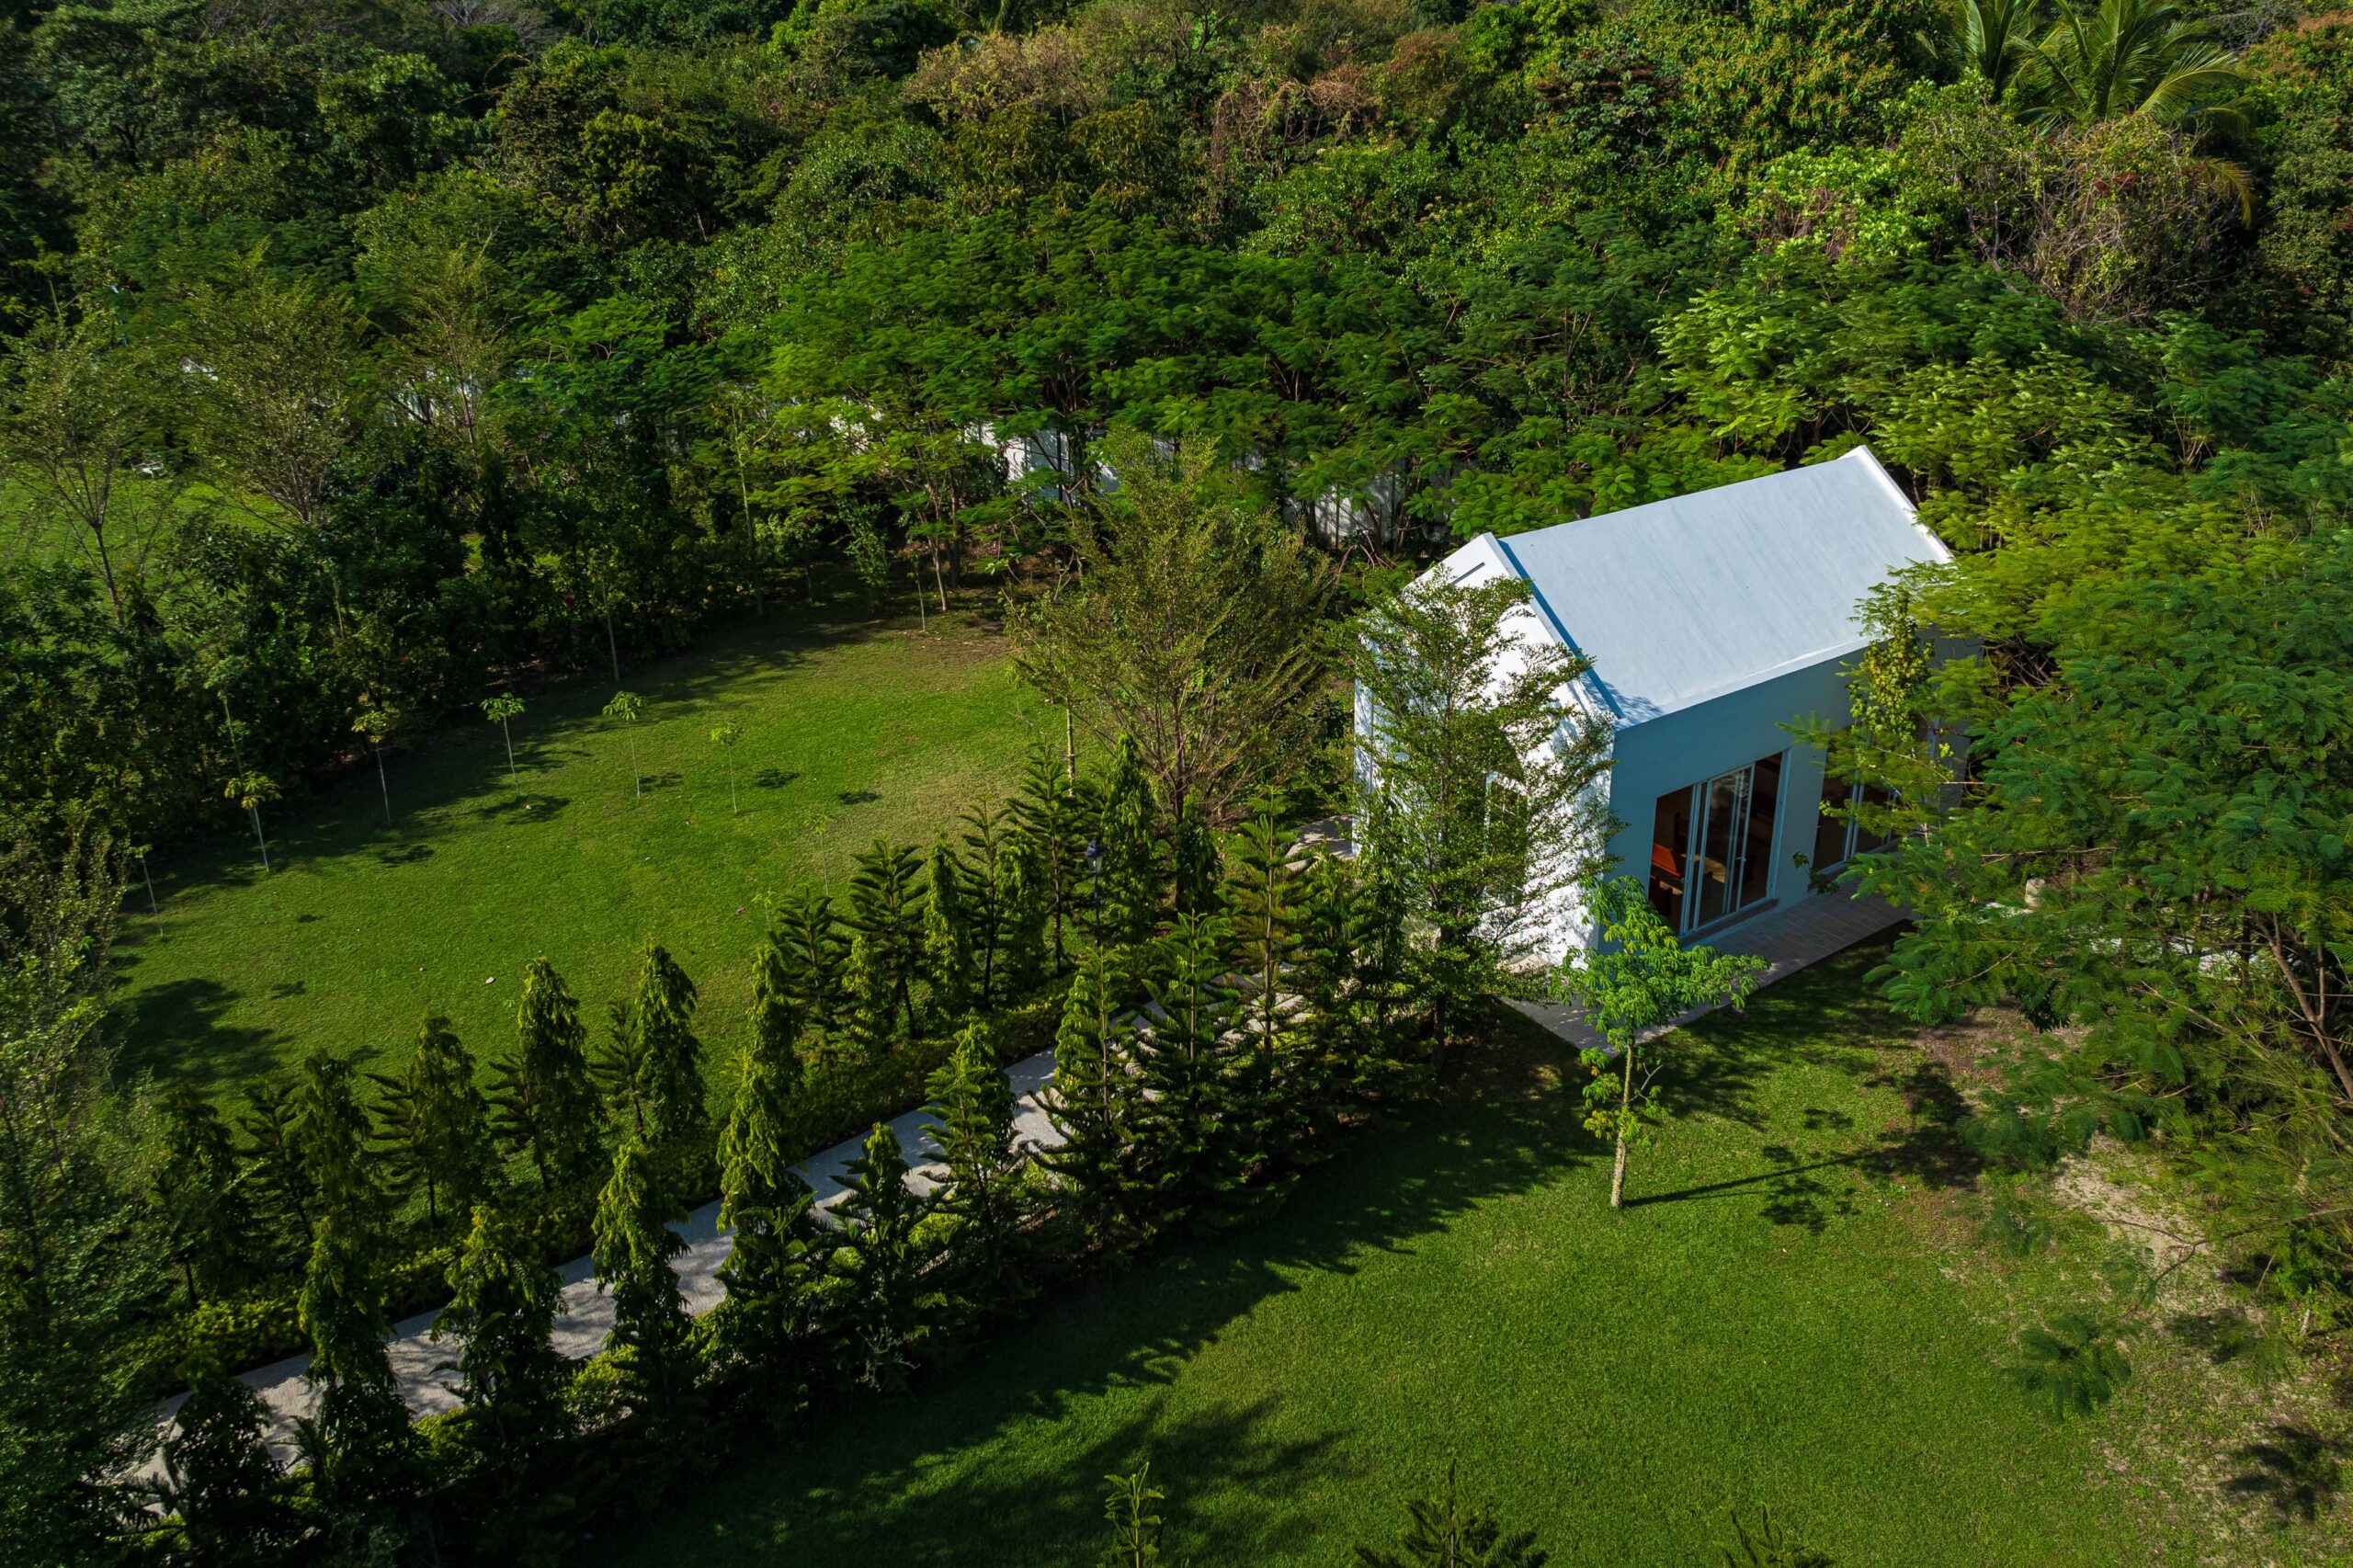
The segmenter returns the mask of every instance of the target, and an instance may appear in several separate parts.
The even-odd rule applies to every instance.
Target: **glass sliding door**
[[[1689,933],[1766,899],[1770,894],[1772,846],[1778,819],[1782,756],[1779,753],[1705,781],[1657,798],[1648,890],[1653,906],[1679,933]]]
[[[1752,768],[1744,767],[1713,778],[1701,788],[1703,817],[1698,838],[1699,847],[1694,869],[1696,886],[1689,924],[1696,926],[1711,923],[1737,907],[1731,900],[1739,884],[1739,864],[1745,835],[1747,798]]]
[[[1783,756],[1778,754],[1752,764],[1735,907],[1743,907],[1762,901],[1768,893]]]

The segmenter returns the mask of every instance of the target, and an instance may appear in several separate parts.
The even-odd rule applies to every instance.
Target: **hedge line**
[[[299,1325],[300,1272],[290,1272],[262,1285],[181,1311],[153,1325],[133,1349],[143,1381],[161,1398],[186,1388],[185,1369],[201,1362],[244,1370],[288,1358],[309,1348]],[[948,1030],[867,1058],[824,1056],[811,1067],[799,1104],[798,1143],[807,1158],[925,1103],[926,1082],[952,1052],[957,1030]],[[540,1260],[556,1267],[590,1252],[595,1211],[603,1176],[567,1187],[529,1192],[510,1199],[506,1211]],[[382,1264],[388,1316],[396,1321],[440,1308],[450,1299],[447,1274],[463,1238],[455,1225],[441,1236],[410,1240]],[[1008,1065],[1051,1048],[1064,988],[1058,983],[1032,999],[995,1013],[988,1020],[1002,1062]],[[717,1131],[656,1152],[662,1187],[693,1209],[718,1198]]]

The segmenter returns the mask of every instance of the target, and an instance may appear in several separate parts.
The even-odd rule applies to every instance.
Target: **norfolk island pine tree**
[[[721,1226],[735,1233],[733,1245],[717,1272],[727,1292],[705,1320],[705,1331],[722,1364],[746,1369],[765,1386],[764,1405],[779,1422],[798,1409],[803,1376],[798,1347],[813,1310],[814,1279],[824,1259],[823,1233],[813,1218],[813,1193],[795,1167],[790,1122],[804,1076],[796,1046],[801,1027],[784,949],[773,932],[756,958],[749,1034],[742,1052],[737,1091],[720,1141]]]

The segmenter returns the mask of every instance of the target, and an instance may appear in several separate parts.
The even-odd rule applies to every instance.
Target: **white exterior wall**
[[[1500,687],[1518,677],[1527,667],[1532,649],[1560,645],[1545,617],[1529,601],[1514,609],[1500,625],[1509,641],[1507,651],[1497,660],[1491,684]],[[1535,952],[1547,963],[1556,963],[1571,945],[1590,945],[1590,928],[1574,889],[1563,890],[1549,917],[1540,921]],[[1429,576],[1442,572],[1462,585],[1478,586],[1500,578],[1518,580],[1518,574],[1506,562],[1492,536],[1481,536],[1431,569]],[[1588,714],[1607,715],[1581,680],[1570,683],[1559,695],[1571,706]],[[1354,704],[1356,731],[1362,735],[1377,720],[1376,710],[1359,686]],[[1370,788],[1375,776],[1370,759],[1360,748],[1356,756],[1359,785]],[[1607,792],[1609,775],[1597,787]]]
[[[1837,729],[1848,722],[1848,696],[1839,667],[1852,656],[1843,654],[1619,731],[1609,784],[1612,809],[1621,824],[1609,845],[1613,874],[1630,876],[1646,887],[1657,798],[1777,753],[1784,756],[1768,898],[1772,908],[1785,908],[1812,896],[1808,871],[1793,866],[1792,855],[1811,854],[1824,774],[1823,752],[1801,742],[1782,725],[1816,718]],[[1577,945],[1590,946],[1598,935],[1588,926],[1574,934]]]

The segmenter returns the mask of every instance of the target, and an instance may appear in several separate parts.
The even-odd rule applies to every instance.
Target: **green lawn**
[[[633,798],[627,737],[598,715],[613,687],[597,675],[534,693],[514,728],[521,798],[511,794],[497,727],[469,722],[387,756],[395,823],[387,827],[371,765],[300,812],[268,823],[274,874],[262,876],[249,835],[164,851],[153,861],[163,914],[151,918],[135,881],[120,944],[125,1073],[188,1074],[219,1091],[321,1044],[370,1060],[412,1036],[422,1009],[443,1008],[482,1056],[504,1053],[525,962],[543,953],[566,975],[601,1028],[604,1004],[622,994],[642,942],[663,941],[702,986],[705,1041],[731,1045],[739,1034],[751,955],[763,926],[757,899],[816,883],[839,888],[850,856],[880,835],[924,842],[979,796],[1004,797],[1032,739],[1060,740],[1060,727],[1016,681],[1005,645],[976,619],[959,614],[918,635],[913,619],[814,629],[783,619],[735,628],[688,654],[626,673],[647,707],[636,734],[648,790]],[[743,728],[735,756],[740,810],[731,812],[726,771],[709,733],[722,722]]]
[[[1608,1158],[1578,1127],[1557,1048],[1523,1041],[1459,1084],[1447,1105],[1357,1140],[1267,1221],[1165,1254],[1054,1304],[900,1400],[862,1403],[691,1484],[657,1513],[597,1540],[597,1559],[622,1563],[1031,1565],[1089,1562],[1104,1544],[1100,1478],[1145,1461],[1168,1493],[1168,1562],[1197,1567],[1347,1562],[1351,1541],[1392,1540],[1401,1494],[1428,1486],[1457,1459],[1466,1491],[1541,1536],[1556,1564],[1711,1564],[1726,1506],[1764,1504],[1841,1564],[2049,1564],[2259,1560],[2265,1553],[2217,1546],[2215,1516],[2138,1445],[2140,1434],[2181,1436],[2176,1383],[2144,1374],[2097,1420],[2052,1426],[2001,1378],[2015,1329],[2083,1285],[2064,1261],[1989,1255],[1956,1210],[1972,1173],[1945,1131],[1952,1096],[1909,1037],[1859,991],[1871,954],[1856,953],[1765,993],[1745,1018],[1719,1016],[1689,1033],[1696,1054],[1671,1093],[1688,1118],[1632,1166],[1627,1211],[1607,1210]]]

